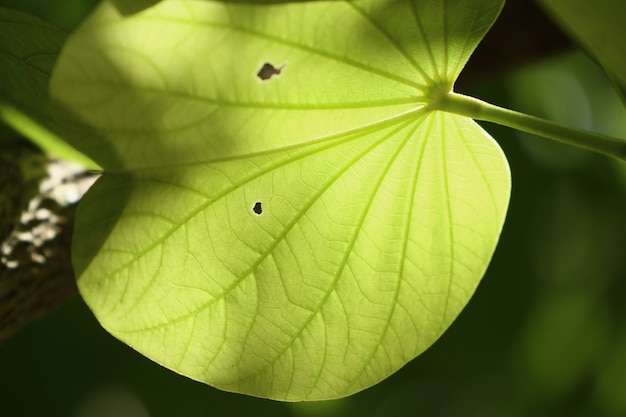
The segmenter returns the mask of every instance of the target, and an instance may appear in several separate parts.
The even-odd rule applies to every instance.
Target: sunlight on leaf
[[[108,2],[70,39],[53,77],[52,90],[76,146],[105,166],[105,174],[88,193],[79,207],[73,254],[80,292],[108,332],[170,369],[225,390],[290,401],[336,398],[355,393],[384,379],[430,346],[447,328],[471,297],[491,258],[504,220],[510,188],[508,165],[498,145],[472,120],[428,109],[428,103],[449,90],[469,56],[500,11],[501,0],[464,0],[448,1],[371,0],[350,2],[319,2],[265,6],[169,0],[135,15],[123,17]],[[258,76],[267,63],[274,69],[272,77]]]

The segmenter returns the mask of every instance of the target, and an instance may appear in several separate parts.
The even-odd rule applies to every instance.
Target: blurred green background
[[[510,161],[513,180],[511,205],[501,240],[490,267],[474,298],[445,335],[428,351],[381,384],[346,399],[320,403],[286,404],[222,392],[164,370],[106,334],[80,299],[74,299],[46,317],[34,321],[9,340],[0,344],[0,416],[7,417],[162,417],[239,416],[427,416],[431,417],[548,416],[626,416],[626,166],[607,158],[492,125],[484,126],[498,140]],[[553,57],[461,91],[510,108],[619,137],[626,138],[626,111],[601,71],[581,53],[575,52]],[[71,31],[96,2],[92,0],[57,2],[34,0],[0,0],[0,6],[19,8]]]

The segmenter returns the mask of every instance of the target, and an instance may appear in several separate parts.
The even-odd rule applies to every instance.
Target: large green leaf
[[[125,18],[108,2],[69,40],[52,79],[52,92],[60,107],[59,114],[73,124],[74,144],[103,165],[105,174],[86,195],[78,211],[73,256],[80,291],[103,326],[115,336],[166,367],[222,389],[285,400],[310,400],[345,396],[381,381],[431,345],[447,328],[471,297],[492,256],[505,216],[510,188],[508,165],[498,145],[472,120],[430,109],[428,105],[449,91],[470,54],[499,13],[501,0],[370,0],[300,3],[265,6],[170,0]],[[281,71],[264,81],[256,74],[268,62]]]
[[[625,28],[626,16],[626,0],[540,0],[546,8],[564,27],[568,31],[574,35],[581,43],[601,64],[622,90],[626,90],[626,32]]]
[[[48,83],[53,64],[66,38],[66,34],[61,30],[34,17],[17,11],[0,7],[0,81],[0,122],[4,122],[30,139],[44,149],[58,156],[79,161],[88,166],[95,167],[93,163],[70,147],[58,135],[58,127],[52,118],[48,93]]]

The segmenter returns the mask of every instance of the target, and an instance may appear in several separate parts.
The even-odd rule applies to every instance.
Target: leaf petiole
[[[477,120],[491,122],[550,139],[610,156],[626,163],[626,140],[616,138],[567,126],[526,114],[493,105],[475,98],[451,92],[441,96],[431,107],[435,109],[465,116]]]

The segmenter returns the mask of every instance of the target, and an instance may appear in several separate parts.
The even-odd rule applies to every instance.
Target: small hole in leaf
[[[268,81],[273,75],[279,75],[284,68],[285,64],[281,65],[280,67],[276,67],[270,63],[266,62],[257,73],[257,77],[263,81]]]
[[[263,211],[262,207],[262,203],[260,202],[256,202],[253,208],[253,212],[257,215],[261,215]]]

